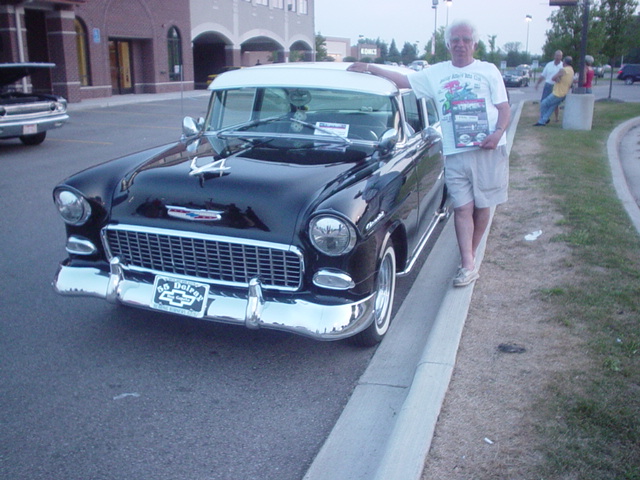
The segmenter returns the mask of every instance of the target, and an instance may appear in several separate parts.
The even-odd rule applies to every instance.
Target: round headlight
[[[91,214],[91,209],[87,200],[83,197],[69,190],[58,190],[54,193],[55,202],[60,214],[65,222],[71,225],[82,225],[87,221]]]
[[[348,222],[336,216],[326,215],[319,215],[311,220],[309,227],[309,236],[314,247],[324,254],[331,256],[337,256],[345,254],[352,250],[357,240],[357,236],[355,228]]]

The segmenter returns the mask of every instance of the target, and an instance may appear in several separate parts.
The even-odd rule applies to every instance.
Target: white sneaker
[[[456,275],[453,280],[453,285],[456,287],[461,287],[466,286],[470,284],[480,277],[477,269],[471,270],[460,267]]]

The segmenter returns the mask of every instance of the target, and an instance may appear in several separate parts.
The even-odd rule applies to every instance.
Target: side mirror
[[[184,117],[182,125],[183,139],[188,139],[188,138],[196,136],[199,132],[198,124],[196,122],[192,117]]]
[[[183,120],[182,133],[181,141],[187,144],[187,151],[192,153],[197,150],[199,143],[199,139],[196,138],[200,130],[199,126],[193,118],[189,117],[185,117]],[[202,125],[203,121],[201,118],[197,121]]]
[[[381,153],[385,154],[391,151],[396,145],[398,141],[398,137],[399,135],[398,131],[394,128],[385,131],[382,136],[378,144],[378,148],[381,152]]]

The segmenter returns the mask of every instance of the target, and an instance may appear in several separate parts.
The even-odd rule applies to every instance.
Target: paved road
[[[177,139],[183,115],[203,116],[207,100],[206,96],[119,106],[115,98],[110,108],[97,108],[90,102],[72,107],[71,124],[52,132],[40,147],[26,148],[18,141],[0,142],[0,225],[0,286],[3,300],[0,305],[0,479],[128,480],[139,479],[300,480],[342,411],[375,350],[355,348],[345,343],[321,343],[279,332],[257,331],[119,307],[95,299],[58,297],[50,286],[58,261],[64,258],[64,229],[52,203],[51,190],[58,181],[76,171],[122,154]],[[406,293],[412,278],[399,280],[399,288]],[[428,329],[421,325],[419,334],[426,336]],[[438,299],[432,299],[434,315]],[[426,313],[425,324],[433,320]]]
[[[621,81],[614,80],[611,91],[611,98],[628,102],[640,102],[640,82],[630,85],[624,85]],[[512,104],[522,101],[538,101],[542,92],[542,84],[536,91],[533,81],[529,87],[519,88],[508,88]],[[600,78],[593,89],[593,93],[596,97],[596,101],[607,99],[610,93],[609,86],[609,78]]]

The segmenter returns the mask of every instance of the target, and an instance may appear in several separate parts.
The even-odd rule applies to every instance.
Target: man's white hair
[[[456,20],[451,23],[446,27],[444,35],[445,43],[448,47],[450,44],[451,35],[451,31],[459,27],[466,27],[470,29],[472,33],[472,37],[475,45],[479,42],[479,35],[477,29],[474,24],[467,20]]]

